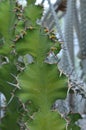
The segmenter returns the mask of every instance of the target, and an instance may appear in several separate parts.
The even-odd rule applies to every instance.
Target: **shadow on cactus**
[[[0,128],[4,130],[10,129],[8,130],[14,129],[19,130],[19,124],[18,126],[17,121],[19,114],[17,110],[20,104],[19,105],[18,99],[14,96],[13,100],[11,100],[11,98],[14,94],[15,87],[9,85],[8,82],[14,83],[16,82],[12,75],[12,74],[16,75],[18,73],[14,62],[16,60],[13,57],[17,58],[16,57],[12,55],[11,50],[12,52],[12,38],[14,33],[14,29],[13,27],[15,20],[15,13],[14,15],[13,10],[15,6],[15,1],[3,0],[4,1],[0,1],[0,92],[1,92],[5,95],[6,99],[6,106],[5,108],[1,108],[0,110],[3,109],[5,109],[6,110],[5,115],[4,117],[0,119],[1,123],[0,124]],[[1,96],[0,98],[1,100]],[[1,107],[1,103],[0,105]]]

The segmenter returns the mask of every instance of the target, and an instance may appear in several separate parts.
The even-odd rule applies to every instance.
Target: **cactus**
[[[76,128],[79,129],[79,127],[75,125],[75,121],[77,121],[80,117],[75,116],[76,118],[77,119],[72,122],[72,126],[71,123],[72,117],[70,116],[69,118],[65,117],[61,118],[60,114],[58,110],[54,110],[53,107],[54,102],[58,99],[63,99],[66,97],[67,85],[67,80],[63,74],[60,78],[60,73],[57,67],[57,61],[56,64],[51,64],[51,62],[47,62],[47,57],[51,55],[52,54],[58,53],[61,48],[60,49],[60,44],[56,38],[54,32],[50,32],[45,28],[37,24],[37,19],[40,19],[42,15],[43,9],[43,7],[39,5],[37,7],[35,4],[35,0],[27,0],[27,5],[23,6],[17,1],[9,0],[5,0],[0,2],[0,70],[1,74],[0,79],[0,92],[2,92],[6,97],[7,101],[6,108],[6,112],[5,116],[1,119],[0,128],[3,130],[29,130],[27,129],[34,130],[58,130],[56,129],[62,130],[66,130],[66,122],[70,121],[70,125],[67,126],[68,129]],[[32,58],[30,62],[29,61],[28,56]],[[4,20],[5,16],[8,19]]]
[[[65,79],[61,78],[59,78],[59,73],[57,70],[57,66],[55,65],[51,65],[46,63],[45,61],[47,54],[47,53],[51,53],[52,50],[49,49],[53,46],[58,46],[59,43],[52,42],[52,39],[49,39],[49,37],[44,31],[44,29],[40,28],[37,24],[36,26],[36,21],[37,17],[39,17],[41,13],[41,6],[35,7],[35,5],[29,5],[26,10],[25,12],[26,12],[25,16],[31,20],[31,24],[32,28],[28,27],[27,33],[23,40],[21,40],[17,43],[16,44],[16,50],[18,53],[19,54],[23,54],[28,53],[32,56],[34,60],[33,63],[32,63],[28,65],[26,60],[24,61],[26,66],[24,71],[17,76],[17,78],[21,88],[17,93],[18,96],[21,101],[28,104],[26,107],[28,109],[27,111],[27,115],[29,114],[29,118],[32,118],[32,120],[30,119],[27,120],[26,127],[31,130],[41,130],[43,129],[48,130],[46,129],[52,130],[52,129],[56,130],[59,123],[59,129],[64,129],[65,127],[65,120],[62,119],[58,120],[56,119],[60,116],[59,115],[57,112],[53,112],[52,110],[52,106],[55,100],[60,98],[64,98],[65,97],[65,93],[64,91],[60,93],[61,89],[61,85],[63,89]],[[28,110],[30,109],[30,104],[27,103],[28,101],[29,100],[34,107],[31,109],[31,113],[30,115]],[[35,12],[39,13],[37,14],[33,13]],[[27,13],[27,9],[29,13]],[[33,15],[33,16],[31,15],[32,13]],[[33,109],[36,108],[36,110]],[[61,125],[60,123],[61,121]]]
[[[28,129],[43,129],[47,130],[48,129],[52,129],[56,130],[59,124],[59,129],[65,129],[65,123],[66,123],[64,119],[61,119],[60,115],[56,112],[52,110],[52,106],[55,100],[61,98],[65,98],[66,94],[65,79],[64,77],[59,78],[59,72],[57,69],[57,65],[53,65],[46,63],[46,59],[47,55],[53,51],[51,46],[56,47],[58,52],[60,44],[56,41],[55,37],[50,37],[55,34],[49,34],[45,33],[45,29],[36,24],[37,17],[38,18],[42,16],[42,7],[34,5],[34,1],[28,1],[28,5],[25,9],[16,2],[7,0],[8,1],[2,1],[0,6],[1,6],[0,16],[1,20],[0,23],[1,38],[5,39],[0,49],[0,54],[3,58],[7,57],[9,61],[4,64],[3,65],[3,60],[0,69],[1,74],[0,81],[0,91],[4,93],[6,97],[7,101],[7,106],[6,113],[5,117],[1,120],[1,126],[0,126],[3,130],[10,129],[8,130],[14,129],[18,130],[25,126]],[[24,57],[24,67],[25,69],[21,71],[17,70],[17,65],[19,56],[20,56]],[[25,54],[29,54],[33,57],[34,61],[30,64],[27,63],[27,59],[25,58]],[[3,15],[4,17],[8,16],[6,21],[3,19]],[[28,116],[24,116],[25,112]],[[27,103],[28,101],[32,103]],[[23,123],[26,122],[26,124]]]

